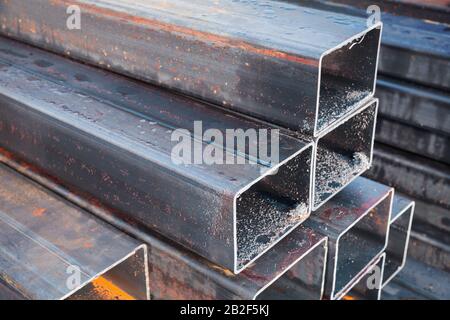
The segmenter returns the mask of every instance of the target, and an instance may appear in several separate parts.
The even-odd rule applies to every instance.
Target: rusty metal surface
[[[295,276],[299,280],[295,282],[296,286],[291,293],[296,297],[301,297],[305,299],[321,299],[323,292],[324,276],[327,252],[327,238],[304,226],[300,226],[276,245],[244,271],[237,275],[230,270],[212,263],[177,244],[139,225],[133,225],[115,217],[108,208],[102,206],[98,203],[91,203],[86,195],[77,193],[66,189],[50,178],[44,175],[35,168],[24,162],[17,162],[11,157],[0,157],[0,161],[84,209],[89,211],[121,230],[147,243],[149,250],[149,270],[151,289],[151,295],[153,299],[189,299],[200,300],[223,299],[263,299],[269,295],[272,298],[287,298],[281,286],[287,279],[291,279]]]
[[[450,136],[444,135],[428,130],[415,127],[383,117],[379,117],[377,127],[376,141],[383,144],[418,155],[440,162],[450,165]]]
[[[313,210],[316,210],[337,194],[355,179],[369,169],[372,163],[373,149],[374,145],[378,108],[378,100],[374,99],[354,113],[343,119],[314,139],[316,154],[314,161],[313,200]]]
[[[316,300],[321,299],[323,292],[324,276],[326,253],[326,238],[317,234],[313,230],[300,226],[249,267],[238,275],[234,275],[231,271],[216,266],[182,249],[164,244],[148,235],[146,237],[150,247],[150,262],[152,289],[152,298],[173,300],[186,299],[257,299],[261,300],[270,299],[295,299]],[[295,278],[296,286],[292,286],[289,292],[285,292],[283,284]]]
[[[75,294],[86,300],[90,296],[80,295],[80,291],[98,299],[97,285],[93,284],[101,278],[117,291],[121,291],[134,299],[149,299],[147,260],[146,246],[59,197],[5,166],[0,165],[0,278],[5,287],[26,299],[63,299],[70,298]],[[84,288],[91,283],[92,286],[89,291]]]
[[[428,0],[424,1],[420,0],[292,0],[294,2],[299,2],[305,4],[312,2],[317,2],[323,5],[325,7],[338,3],[341,5],[335,8],[343,8],[347,9],[351,7],[366,11],[367,8],[372,5],[376,5],[380,7],[384,13],[388,13],[397,16],[404,16],[411,17],[423,20],[429,20],[447,23],[450,16],[450,2],[447,0]],[[284,1],[290,2],[291,0],[281,0]]]
[[[415,207],[415,203],[412,201],[397,194],[394,195],[392,214],[389,229],[389,238],[386,250],[386,256],[385,267],[382,286],[386,286],[405,266],[408,252],[410,235],[412,226]]]
[[[369,6],[377,5],[381,10],[381,20],[383,24],[383,37],[379,63],[379,70],[381,74],[447,90],[450,88],[450,35],[449,31],[450,11],[444,1],[437,6],[429,5],[427,1],[420,1],[421,5],[407,1],[337,0],[286,0],[284,1],[299,3],[304,6],[366,18],[370,17],[374,12],[366,13]]]
[[[255,2],[223,1],[217,4],[200,0],[154,1],[149,1],[80,0],[76,1],[21,0],[0,2],[1,33],[92,64],[183,92],[228,108],[236,110],[314,135],[356,108],[358,103],[373,95],[381,29],[380,23],[368,28],[365,19],[304,8],[297,5],[268,0]],[[71,5],[79,5],[82,17],[81,30],[68,30],[66,8]]]
[[[450,115],[448,111],[450,107],[450,94],[444,91],[418,85],[385,77],[379,77],[377,84],[377,91],[376,95],[380,100],[379,113],[384,116],[412,126],[429,130],[448,136],[450,136]]]
[[[382,300],[450,300],[450,280],[449,273],[435,268],[422,262],[409,258],[405,267],[392,282],[385,287],[382,292]]]
[[[450,194],[450,166],[410,153],[406,152],[381,144],[375,144],[373,166],[366,174],[367,177],[380,182],[391,186],[405,195],[439,206],[443,208],[450,209],[450,199],[447,194]]]
[[[179,141],[172,138],[174,129],[192,130],[194,120],[202,120],[204,129],[215,128],[224,134],[227,129],[261,129],[274,130],[274,126],[219,110],[151,86],[142,84],[117,76],[5,39],[0,54],[0,64],[3,76],[0,80],[0,98],[2,105],[0,112],[0,146],[32,163],[67,187],[89,194],[93,201],[98,201],[112,208],[114,213],[121,218],[156,230],[192,249],[201,255],[236,272],[255,259],[308,217],[310,210],[310,197],[312,157],[312,143],[297,139],[280,132],[279,137],[280,160],[276,163],[270,163],[259,158],[253,158],[254,164],[248,161],[252,156],[246,149],[221,147],[225,160],[232,159],[231,164],[176,164],[172,158],[172,152]],[[189,131],[184,138],[191,139],[202,150],[210,145]],[[82,73],[84,81],[79,80]]]
[[[359,177],[317,211],[312,214],[311,218],[303,224],[329,237],[328,247],[327,272],[325,283],[325,297],[329,299],[337,299],[351,288],[353,282],[361,276],[367,268],[385,249],[387,245],[393,193],[393,189],[367,179]]]

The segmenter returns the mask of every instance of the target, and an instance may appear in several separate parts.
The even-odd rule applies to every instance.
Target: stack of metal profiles
[[[199,0],[155,1],[72,0],[0,1],[0,107],[0,156],[1,202],[0,297],[35,299],[89,298],[124,299],[380,299],[382,288],[404,267],[414,204],[395,195],[393,189],[360,176],[371,167],[378,105],[374,97],[381,32],[380,22],[367,27],[366,19],[278,1],[239,2],[222,0],[220,6]],[[245,135],[244,143],[221,144],[217,137],[226,137],[230,130],[246,133],[255,132],[257,140]],[[193,161],[174,161],[173,155],[180,141],[188,141]],[[67,28],[68,8],[79,8],[81,29]],[[279,151],[277,160],[255,151],[264,145],[277,146],[266,154]],[[83,281],[67,288],[74,271],[79,270]],[[203,161],[202,154],[214,150],[215,162]],[[41,276],[29,284],[24,269]],[[43,261],[39,251],[55,258]],[[37,280],[53,288],[43,289]],[[205,132],[215,137],[205,141]]]
[[[450,4],[449,0],[423,1],[401,0],[373,1],[339,0],[298,1],[309,7],[358,16],[366,16],[375,13],[376,5],[381,11],[381,18],[384,24],[376,95],[380,100],[380,114],[378,118],[373,167],[366,176],[394,187],[400,192],[416,201],[417,219],[413,226],[410,256],[414,259],[391,291],[393,296],[425,298],[430,299],[441,299],[450,297],[448,274],[450,270],[450,239],[448,235],[450,228],[450,205],[449,200],[450,188],[450,118],[449,114],[450,102],[449,90],[450,86]]]

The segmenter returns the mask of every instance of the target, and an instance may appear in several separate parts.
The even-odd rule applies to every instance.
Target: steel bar
[[[415,210],[414,215],[417,222],[414,227],[419,227],[419,223],[422,224],[422,223],[428,226],[445,234],[445,233],[449,234],[448,241],[444,241],[450,243],[450,210],[431,204],[422,201],[417,199],[411,199],[415,201]],[[440,238],[441,234],[440,232],[439,236]],[[446,237],[442,238],[445,239]],[[430,233],[433,234],[433,232]]]
[[[376,141],[388,145],[397,149],[406,151],[441,162],[448,164],[450,164],[450,137],[446,135],[415,127],[380,116],[377,122]]]
[[[393,193],[393,189],[364,178],[358,178],[350,184],[341,192],[329,201],[310,217],[304,224],[329,238],[328,247],[327,271],[325,283],[325,297],[332,300],[338,298],[350,288],[355,280],[359,278],[373,261],[384,251],[387,245],[389,231],[388,227],[390,219]]]
[[[409,259],[408,260],[406,267],[389,285],[382,289],[382,300],[402,299],[403,300],[450,300],[450,279],[447,272],[442,271],[415,260]]]
[[[363,173],[370,168],[372,161],[373,148],[375,135],[378,101],[374,99],[355,113],[344,119],[315,139],[316,153],[314,164],[313,201],[313,211],[319,208],[346,186]]]
[[[408,252],[408,248],[414,212],[415,203],[408,199],[402,197],[396,194],[393,201],[393,209],[389,229],[389,236],[388,245],[386,249],[386,258],[382,286],[386,286],[405,266]]]
[[[385,269],[385,264],[386,254],[383,253],[377,260],[374,264],[370,266],[366,272],[343,297],[342,300],[381,300],[382,288],[382,279],[384,275]]]
[[[356,108],[374,94],[381,29],[381,23],[368,28],[365,19],[304,8],[298,5],[266,0],[255,3],[244,1],[224,1],[214,3],[198,0],[156,1],[76,0],[24,0],[20,1],[0,1],[0,18],[2,34],[136,78],[154,83],[299,131],[315,135]],[[67,29],[68,6],[78,6],[81,14],[80,30]]]
[[[170,248],[162,245],[154,240],[149,240],[149,245],[151,249],[150,260],[152,291],[152,298],[160,300],[187,299],[233,299],[282,300],[299,298],[303,300],[320,300],[323,294],[327,244],[326,238],[315,233],[310,229],[300,226],[260,258],[252,265],[238,275],[234,275],[229,271],[206,262],[194,255],[188,253],[184,250]],[[291,283],[290,287],[286,291],[285,283]]]
[[[377,82],[377,91],[376,95],[380,100],[379,113],[385,117],[391,118],[412,126],[430,130],[436,132],[450,136],[450,117],[449,113],[450,105],[450,96],[448,93],[430,88],[417,85],[384,77],[380,77]]]
[[[257,258],[310,215],[313,143],[294,138],[279,131],[277,144],[270,152],[279,152],[279,160],[271,161],[250,151],[259,143],[249,138],[250,144],[235,144],[222,146],[214,140],[205,141],[201,133],[196,135],[194,121],[201,121],[204,130],[214,129],[225,138],[228,130],[238,130],[270,133],[266,143],[270,145],[277,127],[220,110],[171,93],[87,66],[5,39],[3,49],[0,53],[0,67],[2,71],[0,82],[0,147],[18,155],[50,175],[58,178],[61,184],[89,194],[93,199],[111,207],[116,215],[124,219],[153,229],[188,247],[209,260],[237,272]],[[193,159],[191,163],[179,163],[173,160],[173,151],[181,142],[172,135],[182,128],[181,141],[192,143],[194,157],[200,149],[200,157],[213,145],[222,155],[221,161],[209,163]]]
[[[409,247],[411,248],[409,251],[409,257],[422,262],[435,269],[439,269],[446,273],[450,273],[450,242],[448,233],[444,233],[436,234],[435,230],[427,230],[427,233],[412,230],[411,233]],[[413,226],[415,228],[419,224],[417,220]]]
[[[447,90],[450,89],[450,35],[448,31],[449,10],[426,10],[422,8],[418,10],[409,5],[410,10],[403,5],[390,6],[386,1],[333,0],[285,0],[284,2],[295,2],[316,9],[326,10],[333,13],[346,14],[358,17],[371,18],[374,12],[367,13],[367,9],[373,8],[376,4],[381,10],[381,20],[383,24],[383,37],[379,63],[379,70],[381,74]],[[397,11],[392,11],[392,7],[397,7]],[[444,1],[440,7],[446,6]],[[430,7],[421,2],[423,6]],[[412,10],[417,14],[411,14]]]
[[[85,194],[81,194],[74,190],[69,190],[60,185],[58,181],[44,175],[28,163],[20,162],[11,157],[0,157],[0,161],[17,171],[49,189],[76,205],[91,212],[95,215],[121,230],[148,244],[149,252],[149,269],[152,299],[257,299],[290,299],[289,294],[304,299],[321,299],[323,294],[325,269],[327,253],[327,238],[304,226],[300,226],[277,244],[244,271],[237,275],[231,271],[212,263],[175,243],[141,226],[135,226],[116,217],[107,208],[96,202],[89,201]],[[295,277],[297,281],[293,283],[289,293],[283,292],[282,284]]]
[[[0,278],[3,283],[2,287],[7,287],[25,299],[43,299],[47,300],[64,299],[115,299],[149,299],[149,290],[146,246],[62,199],[5,166],[0,165]],[[0,296],[6,291],[0,289]]]
[[[384,13],[389,13],[396,16],[404,16],[416,18],[422,20],[428,20],[447,23],[450,16],[450,2],[447,0],[429,0],[425,1],[417,0],[292,0],[294,2],[296,1],[301,3],[318,2],[324,6],[339,3],[341,8],[342,7],[346,9],[353,8],[366,11],[367,8],[372,5],[376,5],[380,7]],[[285,0],[289,2],[290,0]]]
[[[372,179],[391,186],[406,195],[445,208],[450,209],[450,200],[448,196],[450,193],[450,167],[446,165],[409,153],[405,152],[380,144],[376,144],[374,151],[374,159],[372,168],[365,175]]]

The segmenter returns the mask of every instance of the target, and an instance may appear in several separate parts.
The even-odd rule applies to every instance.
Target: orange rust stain
[[[357,300],[356,297],[354,297],[350,295],[346,295],[342,300],[348,301],[352,301]]]
[[[216,270],[221,272],[225,275],[229,277],[232,277],[236,275],[231,271],[225,268],[223,268],[219,266],[211,264],[209,265],[212,267]]]
[[[48,210],[44,208],[38,208],[34,210],[33,209],[32,215],[35,217],[42,217],[45,213]]]
[[[92,284],[96,293],[104,300],[135,300],[137,299],[127,293],[111,282],[107,280],[103,277],[100,277],[93,281]]]
[[[107,8],[102,8],[95,5],[83,3],[75,1],[83,11],[95,15],[102,15],[107,17],[137,24],[168,32],[181,34],[194,37],[197,39],[223,45],[241,49],[245,51],[257,54],[302,64],[311,66],[318,67],[319,63],[317,60],[300,57],[276,50],[259,47],[250,44],[244,41],[230,39],[226,37],[206,32],[166,23],[148,18],[133,16],[133,15],[122,12],[115,11]],[[55,0],[54,3],[60,2],[65,5],[69,2],[62,0]]]
[[[87,242],[83,244],[83,247],[87,249],[93,248],[93,244],[89,242]]]

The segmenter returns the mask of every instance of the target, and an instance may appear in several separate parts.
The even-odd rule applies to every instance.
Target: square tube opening
[[[147,262],[146,255],[146,249],[142,246],[129,256],[94,279],[93,279],[67,298],[67,300],[149,300],[148,278],[146,266]]]
[[[323,295],[325,271],[326,257],[327,252],[326,247],[326,240],[314,248],[305,256],[257,296],[256,300],[321,300]]]
[[[385,269],[383,279],[383,284],[389,282],[403,267],[406,261],[408,245],[410,235],[410,231],[414,207],[410,205],[396,220],[392,222],[389,228],[389,235],[388,244],[386,250],[386,258]]]
[[[273,246],[297,226],[307,219],[310,213],[312,146],[307,148],[279,166],[277,171],[264,177],[239,195],[236,200],[236,207],[237,269],[241,270]]]
[[[350,289],[348,293],[341,299],[345,300],[380,300],[382,287],[381,278],[383,277],[385,265],[385,259],[386,255],[383,254],[374,265],[370,267],[366,273],[355,283],[354,287]]]
[[[316,130],[320,132],[350,112],[355,110],[361,102],[374,95],[376,77],[378,56],[381,33],[381,26],[378,26],[357,38],[333,50],[322,57],[321,64],[321,79],[319,97],[318,118]]]
[[[346,289],[347,286],[352,283],[357,276],[372,262],[374,258],[384,251],[387,243],[388,229],[390,219],[391,199],[388,195],[371,209],[359,220],[354,225],[338,238],[337,243],[337,250],[334,291],[334,295]]]
[[[344,122],[317,140],[315,167],[314,192],[314,206],[313,211],[317,209],[351,182],[357,177],[370,168],[372,157],[377,110],[377,101],[375,100],[359,112],[355,114]]]

